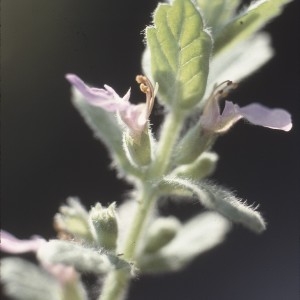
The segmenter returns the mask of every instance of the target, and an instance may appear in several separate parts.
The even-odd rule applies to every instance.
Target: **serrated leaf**
[[[215,54],[226,48],[232,47],[236,43],[249,37],[254,33],[259,30],[268,22],[272,19],[281,14],[284,5],[292,1],[293,0],[259,0],[261,1],[252,2],[249,7],[238,15],[229,23],[221,30],[219,31],[215,37],[214,54]]]
[[[191,181],[181,178],[176,178],[166,177],[162,185],[164,190],[171,194],[174,189],[174,195],[190,197],[196,197],[204,207],[216,211],[235,223],[239,223],[251,230],[257,233],[260,233],[266,229],[266,224],[260,213],[252,206],[247,204],[243,201],[235,196],[232,192],[222,186],[218,186],[205,181],[202,181],[197,184]]]
[[[224,240],[225,236],[230,229],[230,223],[225,218],[214,212],[205,212],[194,217],[183,225],[176,235],[166,246],[162,247],[159,251],[152,254],[143,254],[138,261],[138,267],[142,273],[162,273],[166,272],[177,271],[187,266],[191,261],[204,252],[218,245]]]
[[[205,90],[210,58],[212,47],[212,43],[210,35],[205,31],[200,14],[190,0],[174,0],[172,4],[159,4],[154,14],[154,26],[146,28],[146,35],[147,41],[151,54],[151,70],[153,79],[159,83],[159,99],[173,109],[186,109],[195,106],[201,99]]]

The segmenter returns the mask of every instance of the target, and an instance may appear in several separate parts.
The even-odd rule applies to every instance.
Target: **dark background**
[[[99,142],[93,139],[92,134],[70,103],[70,88],[63,75],[68,72],[74,72],[86,81],[98,86],[108,83],[123,95],[130,85],[135,89],[134,95],[141,97],[134,82],[135,75],[140,73],[140,59],[143,47],[141,32],[151,20],[151,13],[156,5],[156,1],[137,1],[19,0],[2,0],[2,54],[1,63],[2,81],[2,227],[24,239],[36,233],[48,238],[55,236],[52,226],[52,218],[59,205],[70,195],[79,196],[87,207],[98,201],[105,202],[120,201],[129,186],[117,180],[114,171],[108,171],[109,162],[106,150]],[[279,132],[240,123],[218,142],[215,148],[221,157],[214,179],[220,183],[236,189],[239,196],[260,204],[260,209],[268,223],[268,231],[258,236],[239,226],[235,226],[224,244],[200,257],[184,272],[156,277],[141,277],[133,283],[129,299],[248,300],[290,300],[299,299],[299,180],[299,72],[299,0],[286,7],[284,14],[265,28],[273,37],[273,42],[277,55],[272,61],[253,77],[243,82],[230,99],[242,105],[255,101],[274,107],[282,107],[293,113],[294,127],[290,133]],[[159,109],[155,109],[154,116],[159,116]]]

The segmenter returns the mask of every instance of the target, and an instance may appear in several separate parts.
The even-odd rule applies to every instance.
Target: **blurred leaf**
[[[223,25],[231,20],[234,16],[238,7],[240,4],[241,0],[215,0],[211,1],[207,0],[198,0],[196,1],[199,6],[201,13],[202,11],[203,18],[206,22],[207,26],[211,29],[213,34],[223,27]]]
[[[184,224],[173,239],[165,246],[155,253],[141,256],[140,261],[138,261],[138,266],[142,273],[157,273],[177,271],[187,266],[191,261],[204,252],[218,245],[224,240],[225,236],[230,229],[230,223],[223,217],[216,213],[211,212],[207,212],[198,215]]]
[[[106,273],[114,269],[125,268],[131,269],[131,265],[117,256],[112,253],[99,250],[71,242],[67,241],[57,240],[52,240],[43,245],[39,250],[37,254],[40,261],[52,264],[61,264],[73,266],[77,270],[81,272],[85,272],[97,274],[101,274]]]
[[[261,68],[265,64],[273,57],[274,52],[270,44],[270,36],[266,33],[259,33],[248,39],[241,41],[232,48],[229,48],[224,51],[222,51],[215,56],[213,58],[210,65],[210,69],[205,97],[208,98],[213,89],[214,86],[223,82],[223,81],[230,80],[235,82],[239,82]]]
[[[253,1],[248,8],[244,10],[240,13],[229,23],[221,30],[217,34],[215,37],[214,54],[219,52],[234,45],[238,42],[246,39],[259,30],[264,26],[271,20],[281,14],[283,9],[283,5],[285,5],[293,0],[260,0],[258,1]]]
[[[5,258],[1,260],[1,281],[4,286],[4,292],[9,296],[15,299],[20,300],[62,300],[62,289],[58,281],[41,268],[35,265],[20,258]]]

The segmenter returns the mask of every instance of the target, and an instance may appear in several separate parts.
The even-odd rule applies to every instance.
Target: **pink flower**
[[[17,254],[29,252],[37,252],[40,247],[47,241],[43,239],[43,238],[35,236],[31,238],[33,239],[27,240],[22,240],[18,239],[14,236],[7,232],[3,230],[1,230],[1,243],[0,247],[1,251],[14,254]]]
[[[221,133],[226,131],[239,120],[243,118],[253,124],[273,129],[289,131],[292,127],[291,115],[283,109],[277,108],[271,109],[262,105],[257,103],[253,103],[243,107],[241,107],[229,101],[225,101],[225,106],[222,112],[220,110],[219,103],[220,99],[226,97],[229,91],[238,86],[230,81],[226,81],[217,87],[209,98],[200,120],[202,127],[206,130],[218,133]],[[224,87],[218,90],[222,86]]]
[[[1,251],[13,254],[19,254],[28,252],[32,252],[37,253],[41,247],[48,242],[44,239],[38,236],[34,236],[29,240],[23,240],[19,239],[7,232],[3,230],[0,231],[1,237],[1,242],[0,247]],[[61,264],[54,264],[46,262],[41,261],[42,266],[60,282],[63,284],[73,281],[77,278],[77,274],[74,267]]]
[[[135,136],[139,136],[146,129],[147,122],[152,110],[156,91],[147,77],[139,75],[135,78],[140,85],[141,89],[146,95],[146,103],[142,103],[137,105],[129,103],[130,93],[130,88],[128,91],[122,98],[108,85],[104,85],[105,89],[101,89],[87,86],[79,77],[73,74],[67,74],[66,78],[82,95],[89,104],[99,107],[109,112],[118,113],[123,121],[127,126],[132,134]]]

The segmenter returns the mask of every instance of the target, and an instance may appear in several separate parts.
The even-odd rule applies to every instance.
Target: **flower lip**
[[[229,101],[225,101],[225,106],[221,114],[220,109],[219,102],[222,98],[226,97],[231,90],[237,87],[237,84],[230,81],[225,81],[216,87],[209,98],[201,116],[200,123],[205,130],[217,133],[225,132],[234,124],[243,117],[252,124],[278,130],[289,131],[292,127],[291,115],[286,111],[284,109],[278,108],[271,109],[260,104],[255,103],[242,107]],[[222,89],[218,89],[223,86],[225,86]]]
[[[83,82],[77,75],[73,74],[66,74],[66,78],[82,95],[89,104],[100,107],[107,111],[112,112],[120,111],[128,109],[130,105],[128,101],[130,97],[130,88],[127,92],[122,99],[115,91],[115,90],[108,85],[104,85],[105,89],[101,89],[93,87],[90,87]]]
[[[118,113],[121,119],[127,126],[133,136],[140,136],[146,126],[149,117],[153,108],[155,96],[158,88],[157,82],[154,89],[150,81],[146,76],[138,75],[136,79],[140,86],[141,91],[146,94],[146,103],[141,103],[136,105],[129,102],[130,94],[130,89],[122,98],[117,94],[114,89],[107,85],[103,85],[105,89],[94,88],[87,85],[75,74],[67,74],[66,79],[74,86],[76,90],[80,92],[86,101],[91,105],[99,107],[109,112]]]

